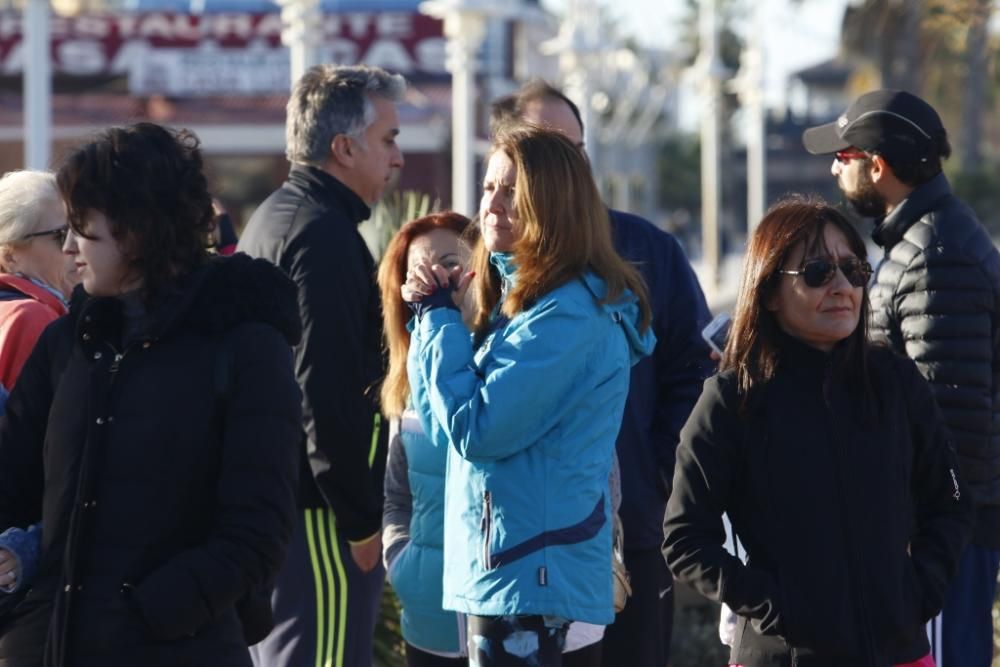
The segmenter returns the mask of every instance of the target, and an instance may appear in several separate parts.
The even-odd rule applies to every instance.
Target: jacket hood
[[[502,281],[504,291],[506,292],[515,285],[516,281],[517,266],[514,261],[514,255],[510,252],[491,252],[489,260],[491,265],[496,268]]]
[[[290,345],[296,345],[301,338],[302,328],[295,285],[283,272],[267,261],[239,253],[228,257],[213,257],[206,264],[176,281],[154,306],[144,338],[158,338],[183,330],[214,334],[224,332],[242,323],[257,322],[272,326],[284,336]],[[74,293],[69,312],[78,319],[78,326],[100,328],[97,334],[106,337],[112,332],[119,332],[122,325],[122,302],[116,298],[92,298],[80,286]]]
[[[633,366],[643,358],[651,354],[656,344],[656,338],[651,326],[642,331],[641,326],[642,316],[637,297],[629,290],[625,290],[619,297],[617,301],[609,303],[600,303],[600,307],[612,317],[624,331],[630,350],[630,362]],[[589,271],[581,278],[598,303],[606,297],[607,291],[605,281]]]

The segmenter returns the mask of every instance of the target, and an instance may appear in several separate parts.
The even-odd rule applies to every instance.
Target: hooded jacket
[[[945,175],[940,174],[911,192],[876,228],[872,238],[885,249],[885,257],[879,265],[871,290],[871,338],[885,342],[896,352],[911,357],[930,384],[955,443],[962,472],[977,501],[977,523],[972,542],[1000,550],[1000,253],[974,213],[953,195]]]
[[[445,608],[476,615],[548,615],[606,625],[613,620],[609,478],[614,444],[620,427],[632,364],[651,352],[656,339],[651,331],[639,332],[639,306],[628,292],[616,303],[601,304],[607,288],[601,279],[589,272],[549,292],[509,321],[500,318],[476,351],[458,311],[443,307],[421,315],[412,334],[408,372],[413,404],[425,431],[435,443],[449,448],[446,484],[443,599]],[[516,279],[510,255],[496,254],[490,259],[508,286]]]
[[[60,316],[66,313],[66,307],[62,300],[51,291],[22,276],[0,273],[0,383],[8,392],[12,389],[24,364],[45,327]]]
[[[674,576],[713,600],[726,603],[739,617],[730,662],[748,667],[834,666],[881,667],[917,660],[930,651],[922,625],[939,611],[972,527],[972,499],[959,474],[949,436],[929,388],[912,363],[884,349],[872,349],[867,359],[877,411],[866,414],[858,389],[837,374],[838,350],[831,356],[785,335],[775,377],[754,391],[745,406],[732,370],[708,379],[703,393],[682,433],[672,491],[665,519],[664,555]],[[724,511],[749,556],[746,564],[725,550]]]
[[[27,526],[42,520],[42,550],[34,583],[0,642],[0,657],[12,666],[40,664],[35,655],[45,646],[45,666],[250,665],[235,602],[263,587],[279,568],[292,532],[301,426],[300,393],[293,374],[290,349],[301,333],[292,283],[267,263],[240,256],[216,259],[177,281],[150,311],[145,327],[123,348],[123,307],[119,298],[89,298],[78,287],[69,314],[46,328],[8,402],[8,415],[0,424],[0,526]],[[218,364],[218,355],[229,355],[230,364]]]
[[[376,384],[383,376],[381,305],[375,278],[376,264],[356,227],[371,214],[369,208],[358,195],[334,177],[317,168],[293,164],[286,182],[264,201],[247,224],[237,250],[268,260],[282,269],[296,284],[304,334],[294,353],[296,374],[303,391],[303,411],[306,439],[300,455],[300,507],[331,507],[338,531],[350,541],[366,540],[380,530],[386,430],[375,427],[378,415],[373,398],[378,395]]]

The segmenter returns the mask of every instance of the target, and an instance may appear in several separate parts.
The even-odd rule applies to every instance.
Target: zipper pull
[[[108,371],[112,374],[116,374],[119,369],[121,360],[123,359],[123,354],[116,353],[113,361]]]

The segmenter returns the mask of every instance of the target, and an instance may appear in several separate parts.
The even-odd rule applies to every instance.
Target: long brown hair
[[[469,219],[455,212],[444,212],[430,215],[410,221],[403,225],[389,243],[379,266],[377,280],[381,290],[384,328],[384,337],[389,359],[388,371],[381,387],[381,403],[383,412],[389,417],[397,417],[406,409],[409,399],[409,386],[406,366],[410,340],[407,324],[411,315],[409,308],[402,299],[400,289],[406,278],[408,254],[411,243],[419,237],[436,229],[447,229],[461,237],[469,224]]]
[[[615,302],[627,288],[637,297],[642,314],[641,327],[644,331],[649,326],[651,315],[645,285],[638,271],[622,259],[614,249],[608,215],[583,153],[562,134],[529,124],[500,127],[495,137],[491,155],[499,151],[507,155],[515,165],[514,206],[517,213],[520,234],[511,251],[518,273],[516,284],[504,298],[502,310],[509,318],[529,308],[538,298],[591,270],[606,282],[607,292],[602,303]],[[476,291],[477,311],[473,326],[478,338],[484,335],[501,293],[501,278],[489,262],[489,252],[483,243],[478,243],[472,264],[477,276],[473,286]]]
[[[774,314],[765,306],[782,278],[779,273],[790,252],[800,244],[805,244],[807,255],[824,247],[824,231],[827,225],[833,225],[844,234],[853,253],[864,260],[868,252],[859,233],[841,213],[818,197],[791,197],[775,204],[766,214],[751,236],[745,257],[742,280],[728,341],[721,361],[720,370],[735,369],[744,407],[753,389],[771,380],[779,364],[781,355],[780,328]],[[868,383],[866,361],[868,307],[868,291],[865,285],[862,296],[859,323],[852,334],[838,346],[838,353],[843,355],[839,369],[866,388]]]

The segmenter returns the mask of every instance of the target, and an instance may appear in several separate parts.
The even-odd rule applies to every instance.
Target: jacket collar
[[[7,290],[21,293],[27,297],[44,304],[60,315],[68,312],[65,303],[52,288],[20,275],[0,273],[0,290]]]
[[[371,216],[371,209],[356,193],[332,175],[316,167],[298,164],[293,164],[289,173],[288,181],[294,184],[318,199],[345,212],[350,221],[357,225]]]
[[[877,222],[872,234],[874,241],[880,246],[887,249],[892,247],[902,239],[904,234],[911,226],[928,212],[939,207],[941,200],[952,195],[952,189],[943,171],[927,182],[914,189],[906,199],[902,202],[888,215]]]
[[[163,293],[150,308],[137,339],[151,343],[179,331],[190,331],[210,335],[222,333],[244,322],[259,322],[272,326],[284,335],[290,346],[297,344],[301,335],[301,322],[297,305],[295,284],[280,270],[269,262],[240,253],[232,256],[212,258],[203,265],[178,278],[164,289]],[[96,345],[98,350],[106,341],[116,345],[121,341],[124,318],[122,299],[114,297],[90,297],[80,285],[74,292],[70,312],[85,350]]]
[[[505,295],[516,283],[517,266],[516,266],[513,253],[507,252],[491,252],[489,260],[491,265],[497,269],[502,282],[502,290]]]

